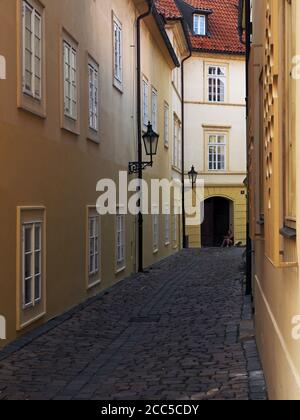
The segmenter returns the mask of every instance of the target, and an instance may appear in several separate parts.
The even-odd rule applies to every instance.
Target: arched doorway
[[[230,200],[223,197],[211,197],[206,200],[204,204],[204,221],[201,227],[201,239],[202,247],[218,247],[222,245],[223,240],[229,229],[233,230],[234,223],[233,216],[233,202]]]

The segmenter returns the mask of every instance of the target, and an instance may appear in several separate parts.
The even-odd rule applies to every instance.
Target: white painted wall
[[[185,80],[186,124],[185,128],[186,140],[185,146],[186,160],[186,168],[190,168],[193,164],[196,169],[205,179],[207,183],[216,184],[240,184],[244,179],[246,175],[246,126],[245,122],[246,116],[245,94],[246,90],[245,81],[245,61],[228,57],[223,59],[216,55],[203,57],[195,56],[186,62],[185,66]],[[220,175],[210,175],[206,173],[205,164],[208,159],[207,152],[205,145],[205,126],[217,127],[222,126],[230,127],[229,136],[229,160],[226,174]],[[227,75],[228,83],[226,103],[222,104],[208,104],[206,92],[208,83],[205,69],[206,63],[226,65],[228,69]]]

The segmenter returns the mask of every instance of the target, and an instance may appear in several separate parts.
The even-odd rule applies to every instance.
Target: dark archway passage
[[[202,247],[218,247],[222,245],[223,240],[229,229],[233,229],[233,210],[232,212],[233,203],[229,200],[225,198],[221,197],[213,197],[205,200],[205,214],[204,221],[201,227],[201,239]]]

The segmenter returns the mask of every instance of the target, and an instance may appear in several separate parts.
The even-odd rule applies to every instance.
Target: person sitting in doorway
[[[234,244],[234,237],[233,233],[230,228],[226,236],[224,236],[224,240],[222,244],[223,249],[224,247],[228,248],[233,246]]]

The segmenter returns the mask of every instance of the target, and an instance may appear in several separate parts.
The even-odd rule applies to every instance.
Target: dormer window
[[[194,34],[197,35],[201,36],[205,36],[207,32],[207,19],[206,15],[202,14],[194,14]]]

